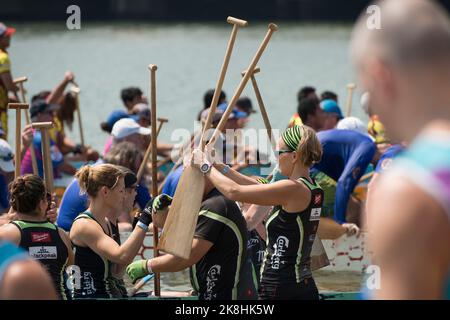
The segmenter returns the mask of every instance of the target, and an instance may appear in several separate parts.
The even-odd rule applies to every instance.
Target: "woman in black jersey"
[[[66,285],[66,267],[73,264],[74,257],[70,241],[68,237],[63,230],[47,220],[46,215],[47,209],[50,205],[51,197],[46,191],[43,181],[39,176],[29,174],[16,178],[9,186],[11,208],[15,211],[17,220],[11,222],[0,229],[0,238],[6,240],[10,241],[26,250],[31,257],[37,260],[45,266],[51,277],[55,288],[60,299],[66,299],[70,298],[70,294]]]
[[[259,299],[319,299],[318,291],[311,273],[310,262],[310,254],[317,230],[319,222],[323,200],[323,191],[320,187],[309,175],[309,169],[316,162],[320,161],[322,153],[322,147],[314,131],[306,126],[295,126],[286,130],[283,134],[277,145],[278,164],[282,174],[290,178],[270,184],[258,184],[256,180],[245,176],[218,163],[212,163],[208,156],[199,150],[194,150],[193,163],[199,168],[221,193],[231,200],[267,206],[274,206],[266,220],[267,245],[261,271],[261,281],[259,293]]]
[[[128,173],[120,167],[109,164],[103,164],[92,167],[84,165],[76,174],[81,190],[88,194],[90,202],[88,210],[78,216],[75,220],[70,231],[70,238],[75,248],[75,265],[79,269],[73,269],[74,289],[73,298],[110,298],[114,296],[109,280],[112,275],[113,264],[122,265],[130,264],[142,245],[146,232],[151,221],[151,215],[142,211],[136,227],[126,241],[121,245],[114,240],[110,222],[107,217],[115,216],[119,210],[123,209],[127,196],[125,179]],[[135,196],[134,190],[131,195]]]

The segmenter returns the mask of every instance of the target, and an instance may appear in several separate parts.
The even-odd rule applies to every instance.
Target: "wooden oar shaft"
[[[80,139],[81,145],[83,148],[85,145],[84,134],[82,122],[80,107],[79,98],[80,89],[78,87],[74,90],[71,91],[75,93],[76,108],[77,112],[77,117],[80,135]]]
[[[33,123],[32,126],[33,128],[41,131],[41,141],[42,157],[44,176],[45,185],[48,192],[53,193],[53,167],[51,158],[50,147],[50,138],[48,130],[53,127],[53,122],[39,122],[37,123]]]
[[[22,109],[28,110],[29,106],[29,105],[25,103],[9,103],[8,105],[8,109],[15,109],[16,111],[16,117],[15,140],[15,178],[19,177],[20,175],[21,159],[21,115]]]
[[[230,36],[222,66],[220,71],[219,78],[217,82],[212,101],[211,102],[208,115],[205,123],[203,129],[202,138],[200,142],[200,146],[201,150],[204,150],[207,137],[206,138],[207,131],[211,128],[212,120],[216,110],[221,91],[228,66],[229,62],[233,49],[239,26],[245,26],[247,25],[246,21],[238,19],[232,17],[228,17],[227,22],[233,24],[232,32]]]
[[[273,150],[275,150],[275,143],[274,138],[272,133],[272,129],[268,115],[261,95],[259,88],[257,84],[256,79],[253,72],[251,76],[252,85],[255,93],[260,110],[265,126],[268,136],[270,142]],[[259,69],[258,67],[258,71],[259,73]]]
[[[17,108],[16,113],[16,128],[15,155],[15,178],[19,177],[20,175],[21,161],[21,110]],[[31,148],[33,148],[33,142],[30,147]]]
[[[151,123],[155,124],[151,126],[151,143],[152,169],[152,190],[151,188],[152,197],[154,198],[158,195],[157,176],[157,136],[156,123],[157,119],[156,114],[156,75],[157,65],[149,65],[150,75],[151,106]],[[154,257],[159,257],[159,252],[157,247],[159,238],[159,231],[157,227],[153,226]],[[154,291],[156,296],[160,296],[160,274],[156,272],[154,279]],[[162,122],[158,131],[158,133],[161,128]]]
[[[214,145],[215,141],[220,133],[223,129],[232,111],[235,104],[239,98],[246,85],[252,74],[259,60],[268,44],[270,40],[272,35],[278,28],[275,24],[271,23],[268,27],[268,30],[261,44],[247,69],[248,70],[242,79],[233,96],[229,102],[227,108],[224,113],[218,125],[215,130],[213,135],[209,143]]]

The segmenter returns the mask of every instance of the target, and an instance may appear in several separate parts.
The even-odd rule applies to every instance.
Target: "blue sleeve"
[[[144,209],[146,204],[150,201],[151,197],[150,196],[149,191],[147,187],[142,185],[139,185],[137,189],[136,201],[141,209]]]
[[[70,231],[70,229],[74,220],[78,215],[87,210],[88,206],[88,198],[86,194],[80,194],[80,190],[78,182],[75,178],[72,181],[66,189],[62,198],[59,210],[57,221],[57,225],[66,231]]]
[[[1,174],[0,177],[0,205],[3,209],[7,209],[9,207],[8,190],[6,182],[3,176]]]
[[[176,189],[182,174],[183,170],[183,166],[181,166],[178,168],[168,176],[166,182],[163,187],[162,192],[172,197],[174,196]]]
[[[372,144],[368,145],[362,145],[356,149],[346,164],[343,172],[337,182],[336,191],[336,195],[334,211],[334,220],[341,224],[346,222],[346,211],[349,199],[351,194],[370,163],[375,153],[376,146]]]

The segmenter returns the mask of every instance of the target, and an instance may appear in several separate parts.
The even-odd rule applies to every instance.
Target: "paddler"
[[[0,22],[0,128],[3,132],[0,138],[7,139],[8,129],[8,125],[7,106],[11,97],[13,101],[18,101],[17,94],[19,90],[18,86],[13,83],[13,78],[11,74],[11,64],[8,52],[6,50],[10,45],[11,37],[16,31],[13,27],[8,27],[4,24]]]
[[[315,88],[310,86],[305,86],[300,89],[297,94],[297,102],[299,106],[301,104],[300,103],[303,99],[308,98],[312,98],[318,100],[318,99]],[[291,118],[289,121],[288,127],[291,127],[295,125],[301,125],[303,124],[301,116],[299,112],[296,112]]]
[[[210,182],[206,179],[203,200],[200,210],[189,259],[183,259],[170,254],[147,260],[139,260],[134,262],[127,267],[127,273],[134,282],[148,274],[156,272],[177,272],[189,267],[191,282],[200,300],[231,300],[256,299],[257,295],[256,288],[257,284],[253,282],[251,261],[247,254],[247,230],[245,220],[237,204],[220,193]],[[163,194],[154,199],[152,206],[147,210],[153,212],[153,221],[158,227],[163,228],[167,215],[167,208],[171,201],[171,197]]]
[[[71,297],[66,285],[66,281],[65,273],[66,267],[74,263],[74,257],[70,240],[63,230],[47,220],[46,214],[47,210],[51,205],[52,198],[50,194],[46,192],[44,182],[39,176],[31,175],[25,175],[17,178],[10,184],[9,189],[11,207],[14,211],[17,219],[5,225],[0,228],[0,239],[9,241],[27,251],[31,257],[37,260],[45,266],[50,275],[59,298],[65,300]]]
[[[384,299],[450,299],[450,90],[450,20],[444,8],[434,1],[426,0],[405,1],[382,1],[375,3],[382,14],[382,28],[374,30],[367,28],[367,16],[364,12],[359,19],[353,32],[351,48],[352,58],[363,89],[370,93],[370,105],[383,123],[390,136],[397,141],[406,141],[410,146],[379,179],[370,210],[372,239],[371,244],[375,261],[380,269],[380,286],[368,294],[369,298]]]
[[[118,208],[123,209],[128,197],[135,196],[135,190],[133,196],[126,192],[127,182],[130,171],[125,171],[121,167],[108,164],[101,164],[96,166],[85,166],[78,170],[76,176],[79,182],[81,191],[87,193],[90,203],[88,210],[78,216],[75,220],[70,231],[70,237],[75,249],[75,264],[80,270],[74,270],[73,277],[81,277],[79,283],[75,279],[73,295],[74,299],[83,298],[111,298],[115,296],[109,284],[109,279],[113,274],[113,264],[122,265],[128,265],[135,257],[142,245],[152,217],[144,212],[140,216],[137,226],[123,244],[119,245],[114,237],[115,233],[108,218],[118,213]]]
[[[302,125],[290,128],[285,131],[277,144],[278,163],[281,173],[290,178],[269,184],[261,184],[252,179],[233,170],[220,163],[215,163],[199,150],[194,150],[194,164],[204,172],[208,180],[227,198],[236,201],[274,207],[266,222],[267,238],[267,246],[262,271],[259,298],[264,300],[287,299],[319,299],[318,291],[310,267],[312,245],[314,241],[319,223],[324,195],[321,188],[309,175],[310,167],[315,163],[320,161],[322,154],[322,147],[314,131],[310,128]]]

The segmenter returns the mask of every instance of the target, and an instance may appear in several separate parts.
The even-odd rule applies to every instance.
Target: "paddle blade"
[[[166,220],[158,248],[163,251],[185,259],[189,258],[192,246],[192,242],[203,195],[205,182],[203,174],[196,168],[190,166],[185,168],[179,182]]]
[[[312,249],[311,254],[311,270],[313,271],[328,266],[330,263],[323,245],[321,240],[317,234],[314,240]]]

